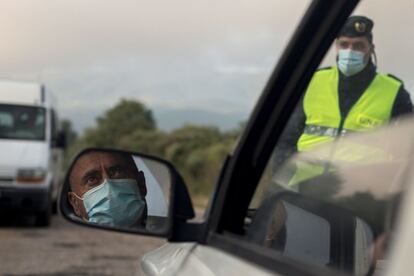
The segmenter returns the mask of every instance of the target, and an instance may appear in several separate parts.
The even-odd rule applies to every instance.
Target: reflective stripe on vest
[[[311,125],[307,125],[306,127],[305,125],[304,133],[311,135],[318,136],[326,136],[333,137],[342,136],[348,133],[355,132],[350,130],[342,129],[341,131],[337,128],[326,127],[322,126]]]
[[[303,106],[306,117],[306,127],[304,132],[299,139],[297,145],[299,151],[305,151],[310,149],[317,145],[331,141],[337,136],[341,121],[340,111],[338,101],[338,85],[339,79],[337,67],[331,67],[333,68],[317,71],[314,75],[306,92],[303,102]],[[351,109],[345,119],[343,127],[344,132],[369,130],[385,123],[389,121],[393,105],[397,94],[401,86],[401,82],[382,74],[377,74],[367,89]],[[319,131],[309,131],[313,128],[316,129],[320,127]]]

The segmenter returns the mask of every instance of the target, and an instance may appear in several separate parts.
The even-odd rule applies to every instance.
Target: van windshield
[[[36,107],[16,105],[10,105],[0,104],[0,139],[13,139],[36,140],[45,140],[45,109],[40,107]]]

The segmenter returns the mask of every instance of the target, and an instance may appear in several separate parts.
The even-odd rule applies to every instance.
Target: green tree
[[[68,157],[72,158],[82,149],[88,147],[108,147],[139,152],[158,156],[171,162],[183,176],[193,198],[202,206],[213,189],[220,168],[226,156],[233,151],[236,141],[244,128],[244,124],[240,124],[237,128],[222,133],[216,126],[185,125],[170,132],[165,132],[158,130],[151,111],[138,101],[124,99],[112,108],[106,111],[97,121],[96,127],[88,129],[70,148]]]
[[[157,130],[151,131],[146,131],[136,130],[130,134],[123,137],[119,142],[119,147],[125,150],[129,150],[143,153],[158,156],[162,158],[164,157],[164,146],[166,142],[168,135],[165,133]]]
[[[217,127],[209,126],[203,126],[187,125],[171,132],[166,138],[164,144],[164,158],[172,162],[183,176],[187,184],[192,195],[199,198],[208,196],[212,190],[220,168],[221,167],[226,155],[230,153],[233,149],[236,138],[233,132],[225,133],[221,133]]]
[[[103,116],[97,118],[97,127],[86,131],[84,138],[87,144],[95,146],[104,146],[117,147],[121,139],[135,131],[152,131],[156,129],[156,124],[151,111],[145,107],[145,105],[138,101],[122,99],[117,105],[105,112]]]

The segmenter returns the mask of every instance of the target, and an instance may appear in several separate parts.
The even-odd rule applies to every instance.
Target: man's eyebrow
[[[131,170],[129,166],[126,164],[114,164],[116,165],[112,165],[107,168],[107,170],[111,170],[120,169],[127,171],[130,171]]]
[[[361,45],[365,46],[365,43],[361,42],[362,41],[358,41],[353,43],[355,45]]]
[[[124,164],[113,164],[115,165],[111,165],[107,167],[109,169],[122,167],[126,167],[125,166]]]

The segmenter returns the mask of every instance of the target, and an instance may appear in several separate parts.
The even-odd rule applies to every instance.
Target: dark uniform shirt
[[[374,64],[370,62],[361,72],[353,76],[348,77],[344,76],[339,70],[338,96],[340,112],[342,118],[345,118],[351,109],[356,103],[361,96],[368,87],[376,75],[376,68]],[[282,135],[275,152],[275,169],[292,154],[297,151],[297,143],[305,128],[306,116],[303,107],[303,97],[302,97],[288,123]],[[391,119],[394,119],[402,115],[413,113],[413,106],[409,94],[405,89],[403,85],[401,85],[393,105],[391,113]]]

